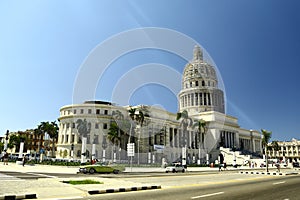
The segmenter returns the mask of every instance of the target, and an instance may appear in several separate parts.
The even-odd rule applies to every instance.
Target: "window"
[[[69,122],[68,124],[67,122],[66,128],[68,129],[70,126]]]
[[[100,109],[97,109],[96,112],[97,115],[101,114],[100,113]]]
[[[99,124],[97,122],[95,125],[95,129],[99,129]]]
[[[84,113],[84,109],[81,109],[80,112],[82,115]]]
[[[88,109],[88,114],[91,114],[92,113],[92,109]]]
[[[106,115],[108,115],[108,110],[105,110],[104,113]]]
[[[72,123],[72,128],[75,128],[75,123]]]
[[[104,123],[103,125],[103,129],[107,129],[107,123]]]
[[[190,87],[192,87],[192,82],[190,82]]]
[[[73,113],[76,114],[76,109],[74,109]]]
[[[196,80],[195,85],[198,86],[198,81],[197,82]]]
[[[205,81],[202,81],[202,86],[205,86]]]

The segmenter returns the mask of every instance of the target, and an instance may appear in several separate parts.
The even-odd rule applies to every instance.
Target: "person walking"
[[[6,151],[3,157],[3,159],[4,165],[8,165],[8,153]]]
[[[23,168],[26,162],[26,156],[24,154],[22,160]]]
[[[224,160],[223,167],[224,171],[227,170],[227,165],[225,161]]]
[[[222,168],[223,167],[224,157],[222,153],[220,153],[218,157],[219,165],[219,171],[222,171],[221,167]]]
[[[280,172],[280,163],[278,161],[275,165],[277,169],[278,172]]]

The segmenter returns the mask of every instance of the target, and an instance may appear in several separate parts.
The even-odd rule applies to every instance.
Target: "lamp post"
[[[81,158],[81,163],[85,163],[86,161],[86,148],[87,138],[86,137],[82,137],[82,143]]]
[[[103,160],[102,158],[103,162],[105,162],[106,152],[105,153],[107,146],[106,138],[103,134],[102,149],[103,147]]]
[[[71,159],[74,160],[74,144],[71,144]]]
[[[6,152],[7,151],[8,141],[9,131],[8,129],[6,133],[5,136],[6,134],[5,140],[4,151]]]

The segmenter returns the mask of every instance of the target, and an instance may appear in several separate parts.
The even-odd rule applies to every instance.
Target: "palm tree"
[[[120,141],[119,128],[117,123],[115,121],[111,121],[109,130],[107,134],[107,138],[110,140],[114,147],[113,149],[113,153],[115,153],[116,149],[116,145],[118,145],[119,147]]]
[[[193,125],[193,120],[188,116],[188,112],[185,110],[180,113],[179,111],[177,114],[176,120],[177,119],[178,120],[182,118],[180,125],[180,127],[182,127],[183,134],[185,139],[184,140],[184,145],[186,149],[186,142],[187,132],[187,128]],[[185,154],[181,156],[183,157],[181,158],[186,158],[186,151]],[[183,160],[183,162],[187,162],[184,159]],[[183,163],[181,164],[186,165],[186,163]]]
[[[138,165],[139,163],[139,158],[140,146],[139,148],[140,139],[142,132],[142,127],[144,124],[146,118],[144,117],[149,117],[149,112],[147,107],[145,106],[141,106],[139,109],[130,107],[130,109],[128,110],[130,118],[131,118],[132,122],[136,122],[140,127],[140,131],[138,137],[138,148],[137,146],[138,154]],[[130,131],[130,137],[131,135],[132,125]],[[138,111],[138,113],[135,112]]]
[[[264,147],[266,162],[266,169],[268,173],[268,163],[267,148],[268,144],[271,137],[272,133],[271,131],[266,131],[268,130],[261,129],[261,132],[263,136],[262,141],[262,146]]]
[[[39,139],[38,140],[38,152],[40,152],[41,137],[43,135],[43,131],[39,128],[41,127],[39,125],[35,130],[34,128],[34,132],[33,132],[35,136],[35,138]]]
[[[275,154],[275,158],[277,158],[277,156],[276,156],[278,151],[280,150],[280,145],[279,147],[278,141],[272,141],[271,144],[272,149],[276,152]]]
[[[39,129],[40,129],[44,132],[42,133],[47,133],[49,136],[51,140],[52,138],[52,157],[54,157],[55,145],[56,141],[58,137],[58,131],[59,129],[57,123],[56,125],[56,121],[50,122],[50,124],[47,120],[47,122],[41,122],[40,126],[39,124]]]
[[[183,133],[185,138],[187,134],[187,128],[192,126],[193,124],[193,122],[192,117],[191,119],[188,115],[188,113],[185,109],[184,111],[180,112],[182,113],[178,112],[177,115],[176,119],[178,120],[182,118],[180,125],[181,128],[182,126]],[[185,144],[186,146],[186,143]]]
[[[193,124],[192,128],[198,127],[198,140],[199,148],[198,146],[199,150],[199,161],[200,159],[200,152],[201,146],[204,150],[204,138],[207,131],[207,124],[205,120],[201,119],[199,120],[195,120],[194,124]]]
[[[87,137],[89,132],[90,132],[91,128],[91,124],[90,123],[88,124],[85,118],[84,120],[80,119],[79,119],[75,122],[77,123],[77,127],[78,133],[81,135],[79,136],[86,137]]]
[[[130,119],[131,119],[130,124],[130,130],[128,143],[131,143],[132,132],[133,124],[136,118],[136,115],[135,111],[136,113],[136,108],[129,107],[131,108],[128,110]]]
[[[113,118],[116,123],[117,124],[112,126],[114,126],[118,127],[117,128],[118,137],[121,137],[121,127],[123,127],[124,123],[124,115],[118,110],[112,112],[112,116]]]

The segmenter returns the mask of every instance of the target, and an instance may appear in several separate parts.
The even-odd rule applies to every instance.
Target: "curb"
[[[26,194],[24,195],[2,195],[0,196],[0,200],[15,200],[19,199],[17,200],[22,199],[37,199],[37,195],[35,194]]]
[[[98,194],[110,193],[123,192],[135,191],[144,190],[161,189],[161,186],[160,185],[157,185],[153,186],[144,186],[138,187],[122,188],[113,189],[97,190],[93,190],[87,192],[91,195]]]
[[[241,171],[240,173],[243,174],[255,174],[270,175],[295,175],[299,173],[296,172],[287,173],[275,172],[255,172],[251,171],[251,172],[246,171],[246,172]]]

